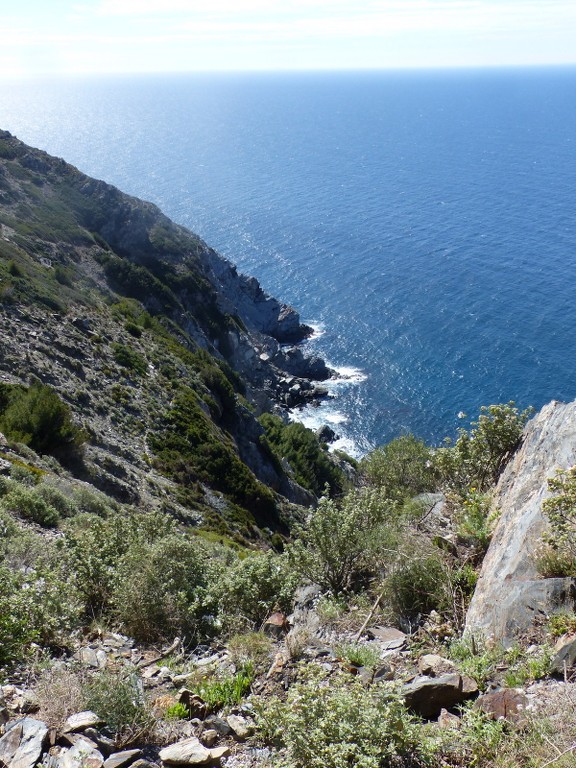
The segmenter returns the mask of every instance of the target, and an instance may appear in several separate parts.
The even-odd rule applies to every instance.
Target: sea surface
[[[359,454],[406,431],[436,443],[468,422],[457,414],[477,415],[480,405],[515,400],[520,407],[576,398],[576,68],[470,71],[194,75],[86,78],[0,83],[0,125],[28,143],[62,157],[85,172],[158,204],[171,218],[193,230],[245,272],[256,276],[266,290],[292,305],[319,331],[308,346],[343,373],[333,388],[337,398],[303,415],[309,423],[332,422],[346,449]]]

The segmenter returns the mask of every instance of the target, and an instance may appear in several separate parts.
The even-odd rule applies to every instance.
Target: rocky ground
[[[241,649],[219,645],[197,647],[192,653],[183,651],[178,640],[163,649],[140,648],[125,635],[99,629],[77,638],[76,645],[56,660],[39,660],[36,665],[16,673],[0,688],[0,765],[12,768],[149,768],[174,765],[249,768],[274,765],[275,751],[257,739],[257,713],[270,697],[282,696],[301,675],[304,666],[320,667],[325,678],[344,673],[370,687],[380,681],[396,681],[408,708],[435,729],[459,729],[461,707],[467,700],[475,700],[474,707],[495,719],[504,719],[516,728],[522,728],[529,718],[547,719],[559,733],[576,719],[576,684],[573,679],[576,656],[576,635],[560,639],[552,666],[558,676],[507,688],[502,681],[510,663],[500,663],[480,691],[477,682],[454,661],[430,650],[448,648],[442,642],[452,629],[434,614],[417,634],[411,637],[393,627],[380,626],[378,614],[359,628],[360,615],[328,620],[319,609],[319,592],[314,586],[299,590],[293,615],[271,614],[260,637],[256,635]],[[146,701],[150,716],[146,723],[129,722],[115,731],[99,712],[82,708],[82,686],[92,677],[105,673],[131,676],[134,691]],[[245,696],[234,703],[220,706],[202,698],[207,682],[237,673],[246,655],[258,656],[257,671]],[[350,648],[371,661],[367,665],[351,659]],[[553,746],[559,756],[563,749]]]

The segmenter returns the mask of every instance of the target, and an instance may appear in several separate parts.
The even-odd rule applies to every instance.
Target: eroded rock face
[[[554,401],[544,407],[525,427],[522,445],[504,471],[496,490],[495,503],[500,512],[500,518],[483,564],[481,574],[468,612],[466,626],[467,632],[493,638],[509,645],[539,617],[544,617],[559,609],[572,610],[575,603],[576,591],[573,579],[541,579],[537,572],[534,555],[540,543],[547,522],[542,513],[542,501],[549,496],[547,481],[559,469],[566,469],[576,464],[576,402],[565,404]]]

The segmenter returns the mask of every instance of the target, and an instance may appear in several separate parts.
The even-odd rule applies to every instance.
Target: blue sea
[[[319,331],[308,346],[343,373],[333,388],[336,398],[299,416],[309,423],[332,422],[346,449],[358,454],[408,431],[435,443],[468,423],[457,414],[476,415],[483,404],[515,400],[520,407],[576,398],[576,68],[460,71],[266,74],[217,74],[92,78],[0,83],[0,127],[137,196],[156,202],[171,218],[193,230],[245,272],[256,276],[266,290],[292,305]]]

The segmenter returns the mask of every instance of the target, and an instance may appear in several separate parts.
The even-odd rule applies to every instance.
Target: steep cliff
[[[242,275],[194,234],[172,222],[155,206],[132,197],[103,182],[89,178],[65,162],[27,146],[8,133],[0,131],[0,289],[1,307],[0,372],[3,383],[28,385],[35,380],[55,388],[90,435],[79,474],[124,502],[166,507],[182,518],[204,522],[247,536],[269,529],[286,531],[290,514],[286,501],[309,505],[314,497],[294,482],[289,470],[274,453],[256,416],[265,411],[322,396],[326,391],[315,383],[331,376],[323,361],[305,358],[299,349],[285,346],[303,340],[309,332],[294,309],[265,294],[256,280]]]
[[[499,512],[499,517],[467,616],[466,631],[501,640],[506,644],[513,642],[535,622],[560,609],[573,610],[576,596],[573,580],[566,578],[540,578],[537,572],[535,558],[546,524],[541,502],[549,495],[547,480],[554,476],[556,469],[565,469],[576,464],[576,402],[568,404],[551,401],[525,427],[521,446],[503,473],[496,488],[494,506]]]

